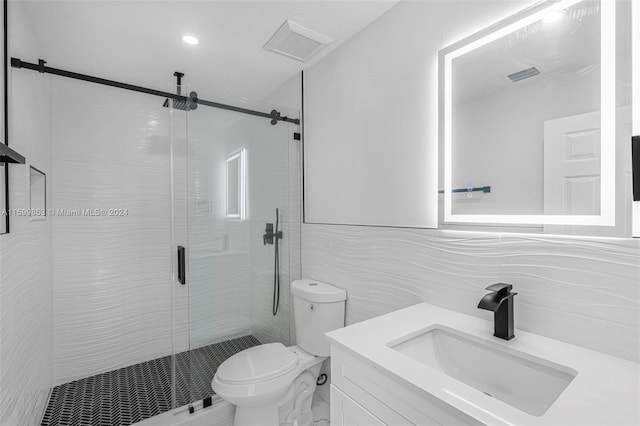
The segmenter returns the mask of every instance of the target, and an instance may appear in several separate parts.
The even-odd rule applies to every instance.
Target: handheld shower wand
[[[276,216],[275,229],[273,223],[266,223],[265,234],[263,234],[263,244],[275,244],[274,261],[274,282],[273,295],[272,312],[273,316],[277,315],[279,306],[280,292],[279,256],[279,240],[282,239],[283,235],[282,231],[279,231],[279,209],[276,207]]]

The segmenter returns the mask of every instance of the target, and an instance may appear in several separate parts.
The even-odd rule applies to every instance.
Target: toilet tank
[[[308,279],[302,279],[292,282],[291,287],[293,301],[295,332],[297,345],[308,353],[318,356],[330,356],[330,346],[325,338],[324,333],[344,327],[346,292],[331,285]]]

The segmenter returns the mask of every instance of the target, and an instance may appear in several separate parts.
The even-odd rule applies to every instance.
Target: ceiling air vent
[[[530,67],[530,68],[511,74],[507,76],[512,82],[515,82],[523,80],[540,74],[540,71],[535,67]]]
[[[300,25],[287,19],[264,46],[265,49],[278,53],[303,62],[309,59],[318,52],[326,45],[333,41],[332,39]]]

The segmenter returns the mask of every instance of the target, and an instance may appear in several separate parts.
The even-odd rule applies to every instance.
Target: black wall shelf
[[[5,143],[0,143],[0,163],[23,164],[25,164],[25,157],[9,147]]]

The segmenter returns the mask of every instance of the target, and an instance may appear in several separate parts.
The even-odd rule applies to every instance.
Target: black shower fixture
[[[173,108],[179,110],[188,111],[197,109],[197,102],[198,100],[196,91],[192,91],[187,98],[183,99],[173,99]],[[182,96],[182,79],[185,74],[177,71],[173,73],[176,78],[176,93],[178,96]],[[163,107],[169,107],[170,103],[170,99],[166,98],[163,104]]]
[[[272,125],[276,125],[281,114],[277,110],[273,109],[270,114],[273,118],[272,117],[271,123]]]
[[[295,124],[299,124],[299,121],[296,119],[293,120],[288,118],[287,116],[282,117],[280,112],[274,109],[270,112],[270,116],[272,117],[271,122],[272,125],[276,125],[279,121],[293,122]]]
[[[263,245],[271,244],[275,244],[274,259],[274,268],[273,299],[272,312],[273,316],[276,316],[278,312],[280,297],[280,283],[279,260],[279,245],[278,241],[283,238],[283,232],[279,230],[279,210],[277,207],[275,210],[276,221],[274,230],[274,223],[267,223],[266,226],[265,233],[263,236]]]
[[[272,124],[276,124],[280,121],[300,125],[300,120],[296,118],[289,118],[281,115],[278,111],[274,110],[270,113],[263,112],[226,104],[205,100],[198,97],[196,92],[192,92],[187,96],[172,93],[102,78],[46,66],[46,61],[40,59],[37,64],[23,61],[18,58],[12,57],[10,63],[12,68],[21,69],[26,69],[35,71],[88,82],[161,97],[166,98],[163,106],[168,106],[167,100],[170,99],[174,101],[174,108],[186,110],[194,110],[198,105],[202,105],[270,119]]]

